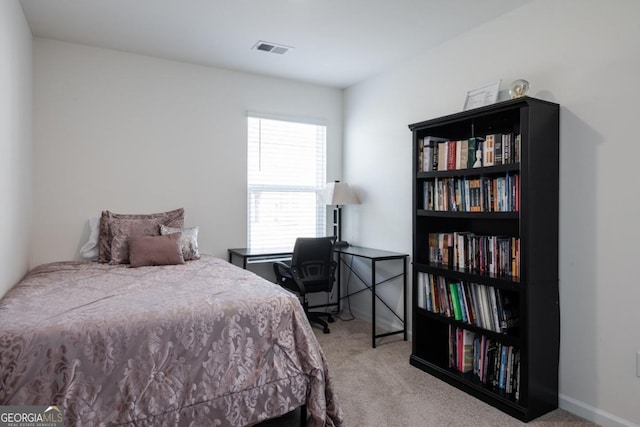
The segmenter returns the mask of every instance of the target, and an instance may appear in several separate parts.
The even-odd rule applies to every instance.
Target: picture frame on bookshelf
[[[487,85],[467,92],[467,94],[464,106],[464,111],[492,104],[497,101],[501,80],[500,78],[499,80]]]

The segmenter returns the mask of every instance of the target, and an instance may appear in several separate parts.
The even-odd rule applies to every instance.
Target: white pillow
[[[80,250],[80,256],[85,259],[93,261],[97,261],[99,253],[98,242],[99,237],[99,233],[100,217],[93,217],[89,219],[90,236],[88,241],[83,246]]]

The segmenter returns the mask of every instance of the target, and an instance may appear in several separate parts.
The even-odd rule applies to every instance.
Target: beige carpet
[[[556,410],[527,424],[507,415],[487,404],[410,365],[411,343],[402,341],[402,335],[386,337],[378,340],[377,348],[371,348],[371,324],[357,319],[352,321],[338,321],[331,325],[331,334],[323,334],[320,329],[314,328],[328,360],[330,374],[334,382],[339,402],[344,412],[345,427],[414,426],[538,426],[591,426],[595,425],[563,410]],[[261,424],[261,426],[298,426],[297,414],[290,414],[280,419]]]

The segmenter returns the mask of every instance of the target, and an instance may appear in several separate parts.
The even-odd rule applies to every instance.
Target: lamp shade
[[[325,204],[330,205],[336,205],[359,204],[360,202],[358,198],[348,184],[338,181],[328,183],[322,193],[322,198]]]

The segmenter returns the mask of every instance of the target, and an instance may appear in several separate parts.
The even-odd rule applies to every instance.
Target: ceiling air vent
[[[294,48],[288,46],[280,45],[271,42],[259,41],[254,45],[252,49],[268,52],[276,54],[283,54]]]

